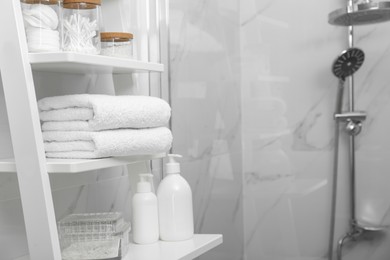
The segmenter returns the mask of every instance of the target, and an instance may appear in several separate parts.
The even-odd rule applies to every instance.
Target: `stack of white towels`
[[[46,156],[50,158],[75,158],[79,159],[100,158],[115,156],[124,156],[163,153],[168,152],[172,144],[172,132],[166,127],[171,115],[171,108],[167,102],[159,98],[147,96],[119,96],[84,94],[47,97],[38,101],[39,112],[42,123],[42,131]]]

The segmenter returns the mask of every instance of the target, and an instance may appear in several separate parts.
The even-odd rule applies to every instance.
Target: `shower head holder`
[[[362,122],[366,119],[366,113],[362,111],[357,111],[355,112],[348,112],[339,114],[335,114],[334,116],[337,121],[341,121],[346,123],[345,126],[345,130],[349,135],[353,136],[357,136],[361,131],[363,126]]]
[[[339,114],[335,114],[334,116],[336,120],[344,122],[353,121],[357,122],[361,122],[365,120],[367,116],[365,112],[363,111],[356,111],[352,112],[347,112]]]

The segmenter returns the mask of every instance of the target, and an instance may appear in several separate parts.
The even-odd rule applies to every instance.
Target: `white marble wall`
[[[173,111],[172,120],[174,137],[173,152],[183,154],[182,167],[183,176],[190,182],[194,194],[195,218],[195,228],[197,233],[224,233],[224,244],[211,252],[207,253],[202,259],[240,259],[243,255],[243,228],[242,187],[243,183],[241,149],[240,71],[239,62],[240,56],[239,49],[238,2],[234,0],[212,1],[203,1],[182,0],[178,1],[170,1],[171,62],[170,66],[172,106]]]
[[[327,1],[219,0],[200,1],[170,0],[171,56],[171,81],[173,114],[174,152],[184,154],[183,172],[194,188],[197,232],[224,233],[224,244],[201,259],[217,259],[280,260],[327,259],[330,221],[334,140],[334,124],[333,117],[338,80],[332,75],[331,66],[338,54],[347,47],[347,28],[331,26],[327,23],[328,13],[343,6],[346,1],[336,0]],[[390,27],[389,23],[355,28],[355,45],[365,51],[367,60],[355,76],[356,109],[366,111],[368,115],[363,131],[357,138],[357,218],[377,225],[390,224],[389,173],[387,133],[390,127],[387,119],[390,115],[388,76],[390,39],[387,35]],[[340,156],[335,239],[340,238],[349,229],[349,182],[347,144],[347,136],[342,133],[340,143]],[[344,260],[386,260],[390,258],[389,241],[386,232],[368,237],[345,248]]]

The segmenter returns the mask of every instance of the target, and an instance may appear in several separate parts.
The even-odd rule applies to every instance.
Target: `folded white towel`
[[[137,155],[161,153],[168,152],[172,144],[172,133],[167,127],[158,127],[157,128],[139,129],[129,129],[109,130],[96,132],[78,131],[47,131],[43,132],[44,143],[47,157],[56,158],[99,158],[115,156],[122,156]]]
[[[46,121],[48,122],[43,122],[42,127],[41,125],[42,131],[95,131],[95,129],[92,129],[88,121]]]
[[[125,128],[140,128],[159,127],[167,124],[171,115],[171,108],[167,102],[159,98],[147,96],[116,96],[104,95],[79,94],[75,95],[71,95],[48,97],[42,99],[38,101],[38,106],[40,110],[40,119],[45,122],[48,121],[87,121],[89,130],[101,130]],[[70,128],[65,124],[64,130],[78,130]],[[58,129],[55,125],[54,128],[46,128],[46,130],[54,130]]]
[[[67,122],[77,120],[82,120],[87,122],[93,120],[94,118],[94,113],[93,109],[89,108],[79,108],[75,107],[73,108],[57,109],[53,110],[43,111],[40,112],[40,117],[41,121],[46,122]]]
[[[62,152],[81,151],[95,151],[96,147],[93,141],[71,141],[61,142],[55,141],[52,141],[48,142],[44,142],[44,147],[46,152]]]

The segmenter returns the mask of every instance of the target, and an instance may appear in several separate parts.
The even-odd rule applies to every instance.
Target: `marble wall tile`
[[[328,13],[344,6],[345,2],[336,0],[321,2],[307,0],[298,2],[262,0],[245,0],[241,1],[226,1],[222,6],[220,1],[171,1],[171,66],[174,142],[174,150],[185,155],[185,171],[195,191],[197,219],[204,223],[220,223],[218,216],[207,216],[212,209],[197,201],[204,197],[197,192],[201,187],[210,193],[218,176],[204,176],[203,180],[194,176],[212,169],[209,152],[224,139],[223,135],[233,122],[241,130],[234,132],[239,143],[229,153],[234,153],[236,159],[229,162],[226,155],[223,172],[229,172],[233,168],[233,179],[241,179],[240,195],[243,224],[242,256],[233,255],[226,257],[227,247],[232,246],[228,227],[220,227],[225,236],[225,245],[210,253],[208,259],[261,259],[274,260],[311,259],[326,259],[329,238],[335,138],[333,117],[338,80],[331,72],[332,61],[347,47],[347,28],[332,26],[327,23]],[[390,24],[355,27],[355,46],[362,48],[366,53],[366,59],[361,69],[355,74],[355,106],[357,110],[365,110],[368,116],[361,134],[356,138],[357,196],[357,218],[378,225],[388,225],[390,205],[387,168],[388,147],[386,135],[389,125],[387,121],[389,93],[387,76],[389,44],[390,40],[387,36]],[[348,136],[341,132],[339,145],[338,188],[335,241],[349,230],[350,206],[350,181],[348,169]],[[368,260],[385,260],[390,255],[385,245],[388,241],[387,236],[377,234],[345,248],[345,259]],[[220,72],[224,64],[229,64],[228,68],[236,68],[230,74],[238,91],[221,93],[217,91],[223,83]],[[237,118],[220,110],[218,105],[232,97],[228,95],[240,95],[239,100],[228,104],[239,110]],[[225,40],[228,33],[232,41],[239,40],[233,45]],[[229,188],[228,181],[217,189]],[[217,68],[213,65],[222,60],[226,61]],[[229,29],[213,30],[217,27]],[[211,90],[210,82],[214,83]]]
[[[263,200],[256,203],[259,208],[255,213],[273,215],[273,221],[284,216],[283,224],[287,226],[278,237],[278,224],[260,233],[255,243],[252,234],[247,232],[245,236],[247,240],[248,259],[255,259],[261,255],[269,259],[292,259],[296,257],[325,257],[329,226],[329,207],[333,143],[332,117],[335,95],[336,82],[330,71],[331,61],[343,47],[346,38],[341,34],[346,32],[346,28],[334,28],[326,23],[327,13],[333,9],[340,7],[337,2],[323,4],[320,8],[315,8],[311,1],[291,2],[249,1],[241,1],[241,49],[243,53],[242,74],[243,98],[248,97],[253,100],[253,87],[261,88],[258,92],[261,97],[279,98],[278,103],[284,103],[286,112],[282,115],[287,122],[285,134],[270,139],[263,135],[265,125],[278,125],[274,122],[281,116],[281,109],[268,106],[268,118],[263,117],[257,128],[257,136],[248,130],[247,147],[252,144],[254,150],[244,150],[243,156],[248,158],[248,164],[244,163],[245,173],[250,176],[244,190],[250,193],[248,197],[258,196],[264,198],[264,191],[267,181],[273,184],[272,190],[276,196],[267,203]],[[383,150],[388,146],[382,141],[382,148],[375,147],[378,153],[369,155],[377,162],[369,164],[367,159],[357,160],[358,172],[367,172],[368,167],[378,169],[376,174],[369,177],[360,177],[358,183],[358,217],[364,217],[379,224],[383,223],[389,207],[385,189],[386,184],[380,185],[386,178],[380,172],[388,166],[381,167],[379,154],[386,154]],[[348,159],[345,140],[341,140],[340,171],[337,214],[336,239],[348,230],[349,206],[349,196]],[[356,87],[359,107],[369,99],[378,98],[378,92],[384,95],[380,99],[386,104],[386,89],[378,87],[361,93],[362,84],[366,85],[370,83],[370,74],[376,74],[379,86],[384,75],[379,76],[379,72],[372,69],[370,64],[365,64],[356,76]],[[381,51],[374,50],[377,54],[386,52],[389,39],[368,39],[388,27],[380,25],[374,28],[355,30],[355,43],[371,53],[368,63],[372,63],[375,56],[371,50],[374,42],[381,41],[378,47]],[[294,203],[283,206],[288,214],[278,213],[277,205],[281,204],[282,197],[288,195],[291,188],[303,182],[307,183],[313,181],[312,188],[322,182],[317,192],[298,202],[300,207],[293,207]],[[261,226],[265,221],[253,216],[249,206],[244,209],[246,213],[244,221]],[[246,109],[243,99],[243,119],[259,115],[259,110]],[[381,259],[380,253],[376,256],[355,254],[351,259]],[[358,139],[358,157],[364,158],[362,141]],[[286,180],[277,186],[289,173],[294,178],[289,184]],[[257,179],[260,186],[256,189],[252,189],[253,179]],[[375,62],[386,63],[385,57],[379,56]],[[272,154],[268,153],[269,147],[277,145]],[[376,102],[372,106],[379,110],[380,103]],[[374,136],[383,141],[385,134]],[[274,180],[264,177],[264,175],[274,175]],[[303,214],[309,210],[318,214]],[[277,134],[280,129],[274,128],[272,132]],[[268,254],[266,245],[269,240],[274,241],[269,243]],[[377,131],[387,128],[382,125]],[[305,8],[309,12],[299,12]],[[254,160],[258,165],[250,165]],[[257,99],[257,104],[264,100]],[[298,222],[304,223],[300,228]],[[284,241],[290,239],[286,246]],[[343,134],[341,138],[348,138]],[[368,144],[365,148],[370,149]]]
[[[200,233],[224,233],[224,243],[199,259],[242,259],[243,255],[242,204],[242,194],[240,112],[239,62],[238,15],[238,1],[230,0],[228,1],[170,1],[170,37],[171,61],[170,65],[171,83],[171,96],[173,113],[172,120],[172,127],[174,135],[173,153],[183,154],[182,167],[182,174],[189,182],[193,190],[195,223],[195,232]]]

